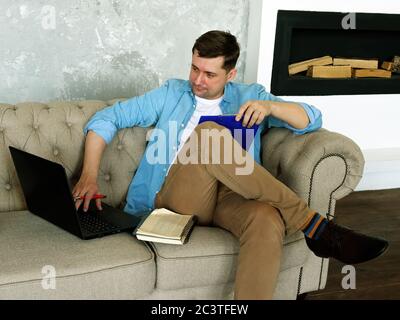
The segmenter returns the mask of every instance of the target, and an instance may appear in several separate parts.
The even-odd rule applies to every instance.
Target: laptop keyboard
[[[120,226],[115,225],[111,224],[100,217],[99,213],[94,213],[88,212],[86,213],[81,213],[80,212],[79,217],[81,224],[81,226],[87,231],[91,233],[99,233],[111,231],[120,229]]]

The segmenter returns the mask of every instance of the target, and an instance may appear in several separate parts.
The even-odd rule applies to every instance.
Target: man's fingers
[[[81,191],[77,189],[77,187],[75,186],[72,192],[72,193],[74,200],[76,209],[77,211],[82,203],[82,200],[78,200],[77,198],[79,198]]]
[[[260,125],[264,119],[265,117],[266,116],[262,114],[262,113],[260,113],[256,122],[257,125]]]
[[[96,202],[96,206],[98,210],[102,210],[101,201],[101,199],[96,199],[95,202]]]
[[[252,127],[253,125],[257,123],[258,124],[262,121],[258,121],[262,118],[263,118],[263,113],[258,110],[255,110],[248,124],[248,128]]]
[[[249,121],[247,125],[247,128],[251,128],[255,123],[258,118],[258,114],[255,110],[255,112],[253,112],[252,116]]]
[[[85,198],[83,207],[83,211],[86,212],[88,210],[90,203],[91,199],[89,198]]]
[[[248,108],[245,113],[243,119],[242,125],[245,127],[247,126],[249,121],[253,114],[255,110],[251,108]]]
[[[89,209],[90,203],[94,195],[98,193],[98,188],[96,184],[90,183],[79,183],[74,186],[72,193],[75,202],[75,206],[77,210],[79,209],[82,204],[83,206],[83,211],[85,212]],[[96,207],[100,210],[102,210],[101,200],[100,199],[96,199],[95,204],[96,202]]]
[[[236,114],[235,120],[238,121],[240,120],[243,114],[247,109],[250,105],[250,103],[248,102],[244,104],[240,107],[240,108],[237,115]]]
[[[84,195],[84,199],[78,199],[79,197],[83,197],[83,195],[78,195],[74,194],[74,198],[76,198],[75,202],[75,206],[78,211],[79,208],[83,202],[83,210],[85,213],[88,209],[90,205],[90,200],[91,202],[93,195],[96,193],[89,193],[89,192]],[[96,199],[95,201],[97,209],[102,210],[101,199]]]
[[[86,212],[88,210],[90,203],[91,200],[93,195],[95,194],[91,192],[87,192],[89,193],[86,193],[84,201],[83,211]]]
[[[82,202],[82,200],[76,200],[75,203],[76,210],[78,210]]]

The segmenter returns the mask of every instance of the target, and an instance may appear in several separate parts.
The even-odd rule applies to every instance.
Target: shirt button
[[[184,124],[182,122],[181,127],[184,127]]]
[[[196,105],[193,105],[193,108],[196,108]]]
[[[163,171],[166,172],[166,169],[164,167]]]
[[[173,150],[176,150],[176,147],[174,145]]]

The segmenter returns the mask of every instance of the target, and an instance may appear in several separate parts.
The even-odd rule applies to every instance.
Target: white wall
[[[396,188],[400,187],[400,94],[391,95],[347,95],[325,96],[288,96],[283,98],[289,100],[306,102],[314,105],[323,112],[323,127],[329,130],[341,133],[354,140],[362,149],[366,162],[363,178],[356,190],[366,190]],[[349,12],[392,13],[400,13],[400,6],[398,1],[386,0],[353,0],[329,2],[310,0],[290,0],[272,1],[250,0],[249,41],[247,55],[247,63],[245,77],[246,82],[260,82],[270,91],[270,84],[274,50],[277,9],[288,10]],[[247,66],[257,61],[257,68]]]

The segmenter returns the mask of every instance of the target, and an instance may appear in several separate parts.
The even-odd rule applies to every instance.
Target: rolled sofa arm
[[[296,135],[284,128],[272,128],[262,137],[262,146],[261,157],[263,165],[269,172],[286,185],[307,202],[310,207],[322,213],[333,216],[336,201],[352,192],[361,179],[364,167],[364,157],[358,145],[352,140],[344,135],[323,129],[303,135]]]

